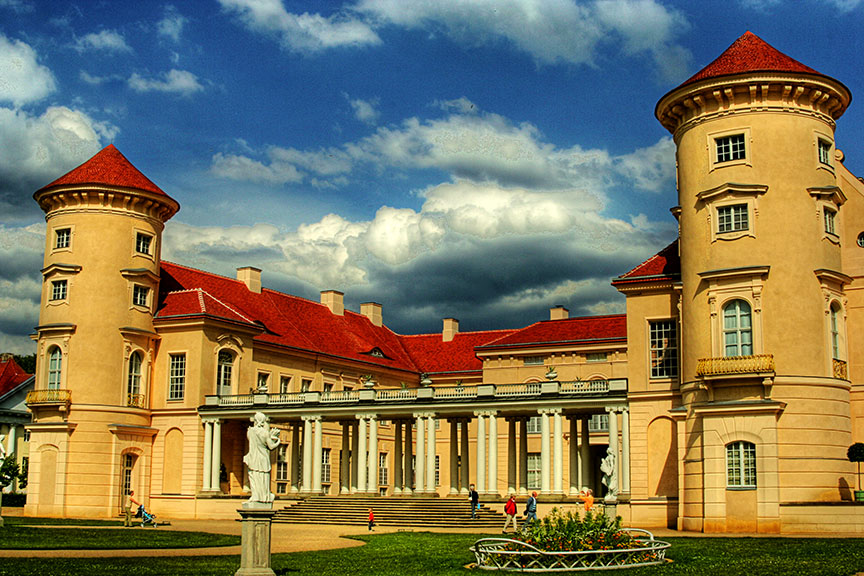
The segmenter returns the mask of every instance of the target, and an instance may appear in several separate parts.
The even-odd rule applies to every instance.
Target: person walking
[[[474,484],[469,484],[469,497],[471,505],[471,518],[476,520],[477,511],[479,507],[479,494],[476,490]]]
[[[504,507],[504,511],[506,518],[504,527],[501,533],[506,533],[508,526],[512,520],[514,533],[518,531],[516,516],[517,510],[515,499],[515,496],[511,494]]]
[[[134,490],[130,490],[125,499],[124,506],[124,512],[125,516],[124,521],[124,527],[132,527],[132,521],[133,513],[132,509],[134,504],[137,512],[137,508],[141,504],[134,499]]]
[[[368,511],[368,530],[372,532],[375,524],[374,521],[374,513],[373,508],[370,507]]]
[[[524,512],[525,518],[525,527],[529,524],[537,521],[536,511],[537,507],[536,491],[531,493],[531,495],[526,504],[525,513]]]

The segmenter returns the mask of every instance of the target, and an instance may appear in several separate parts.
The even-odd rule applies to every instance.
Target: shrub
[[[620,549],[633,547],[635,543],[631,535],[621,528],[621,518],[617,517],[613,520],[607,517],[603,511],[587,511],[582,518],[574,511],[563,512],[555,507],[548,515],[530,525],[523,533],[514,537],[544,551],[568,551]]]

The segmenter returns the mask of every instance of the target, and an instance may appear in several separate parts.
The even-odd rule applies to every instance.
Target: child
[[[374,525],[374,513],[372,508],[370,506],[368,513],[368,530],[372,532]]]

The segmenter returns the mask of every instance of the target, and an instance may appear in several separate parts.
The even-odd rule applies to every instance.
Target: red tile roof
[[[497,340],[478,347],[478,350],[493,350],[497,348],[508,348],[541,344],[548,345],[561,344],[599,342],[615,340],[626,340],[626,314],[571,318],[538,322]]]
[[[815,74],[820,76],[824,75],[784,54],[779,51],[754,34],[748,31],[738,39],[716,59],[681,85],[686,85],[706,79],[751,72],[785,72]]]
[[[678,241],[677,239],[658,253],[626,273],[613,280],[612,285],[615,286],[639,282],[656,281],[660,279],[667,279],[672,280],[680,277],[680,259],[678,251]]]
[[[26,373],[17,363],[13,358],[9,357],[7,360],[0,359],[0,398],[32,377]]]
[[[326,305],[264,288],[260,293],[251,292],[243,282],[171,263],[161,262],[160,301],[156,316],[157,322],[180,317],[206,316],[236,322],[253,323],[264,330],[254,337],[255,341],[414,372],[421,371],[403,347],[399,336],[386,327],[376,327],[366,316],[346,310],[343,316],[332,314]],[[379,348],[386,358],[377,357],[370,354],[374,348]]]
[[[476,355],[474,348],[511,334],[514,330],[498,330],[494,331],[458,332],[450,342],[444,342],[441,333],[406,336],[402,336],[402,342],[408,353],[423,371],[429,373],[447,373],[473,371],[482,372],[482,362]]]
[[[86,184],[94,184],[137,189],[163,196],[169,196],[137,169],[129,161],[112,143],[103,149],[87,161],[71,171],[37,191],[37,194],[46,190],[60,186]]]

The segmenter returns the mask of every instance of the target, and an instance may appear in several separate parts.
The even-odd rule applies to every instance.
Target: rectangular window
[[[586,362],[592,363],[593,362],[607,362],[607,353],[602,352],[600,353],[590,353],[586,354]]]
[[[818,139],[818,151],[819,163],[830,166],[831,164],[831,150],[832,146],[831,142],[822,139]]]
[[[650,322],[650,356],[651,378],[674,378],[678,377],[677,333],[676,322],[672,320]]]
[[[748,208],[747,204],[738,204],[736,205],[722,206],[718,207],[717,212],[718,225],[717,232],[722,233],[741,231],[748,230],[749,226],[749,221]]]
[[[57,280],[51,282],[51,295],[50,300],[54,301],[61,300],[65,300],[67,297],[68,285],[68,281],[64,279],[65,280]]]
[[[54,248],[57,249],[69,248],[71,243],[71,228],[63,228],[55,230],[55,241]]]
[[[716,149],[716,162],[720,163],[738,160],[745,159],[746,155],[745,144],[745,138],[744,134],[736,134],[715,139]]]
[[[292,378],[291,376],[284,376],[284,375],[280,377],[280,393],[289,393],[290,389]]]
[[[257,379],[257,391],[267,392],[268,390],[269,378],[270,374],[265,372],[259,372]]]
[[[748,442],[740,441],[731,443],[726,446],[727,464],[727,487],[732,488],[756,488],[756,455],[755,444]]]
[[[148,305],[149,288],[144,286],[134,285],[133,290],[133,305],[143,307],[147,307]]]
[[[593,414],[589,420],[589,432],[608,432],[608,428],[609,414]]]
[[[181,400],[184,398],[185,388],[186,366],[186,356],[184,352],[180,354],[169,354],[169,381],[168,400]]]
[[[332,383],[325,383],[324,386],[323,392],[326,394],[332,392],[334,388],[334,384]]]
[[[280,444],[277,451],[276,480],[278,482],[289,482],[289,470],[288,466],[289,456],[289,446],[286,444]]]
[[[824,224],[825,228],[825,232],[829,234],[836,235],[835,221],[836,219],[836,211],[826,207],[823,210]]]
[[[527,366],[540,365],[542,366],[544,364],[545,358],[544,356],[526,356],[523,360],[523,365]]]
[[[312,379],[302,379],[301,382],[301,392],[309,392],[311,388],[312,383]]]
[[[440,456],[436,454],[435,459],[435,485],[436,487],[440,486]]]
[[[149,255],[151,254],[152,236],[138,232],[136,238],[136,252],[143,254]]]
[[[527,488],[531,490],[541,489],[541,453],[527,453]]]
[[[540,416],[533,416],[528,419],[526,429],[527,434],[540,434],[542,430],[541,418]]]
[[[325,484],[331,483],[331,448],[323,448],[322,453],[321,482]]]
[[[386,452],[379,452],[378,481],[378,486],[387,486],[389,483],[388,456]]]

